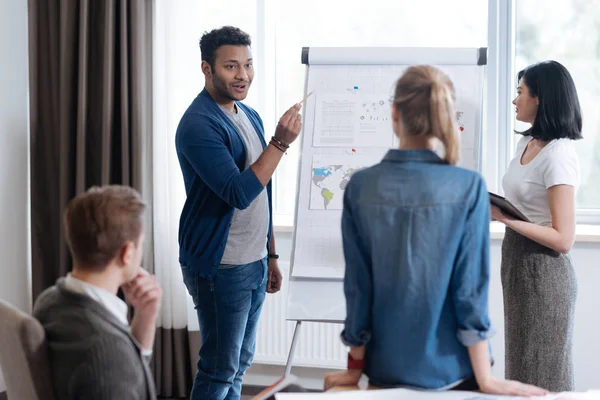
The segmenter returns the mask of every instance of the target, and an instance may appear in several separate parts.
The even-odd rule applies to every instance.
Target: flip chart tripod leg
[[[291,372],[295,350],[300,332],[300,328],[302,323],[302,321],[296,321],[296,323],[288,357],[285,370],[284,377],[287,377]]]

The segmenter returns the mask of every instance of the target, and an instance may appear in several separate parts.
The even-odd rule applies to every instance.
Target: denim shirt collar
[[[383,159],[384,162],[415,162],[434,163],[439,164],[444,162],[436,153],[430,150],[426,150],[414,149],[408,150],[390,149],[387,153]]]

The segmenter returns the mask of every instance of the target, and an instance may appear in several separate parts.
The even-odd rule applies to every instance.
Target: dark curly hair
[[[250,35],[238,28],[231,26],[223,26],[223,27],[204,33],[199,42],[202,60],[208,62],[211,67],[211,70],[214,70],[215,54],[218,48],[224,45],[232,45],[251,46],[251,40]]]

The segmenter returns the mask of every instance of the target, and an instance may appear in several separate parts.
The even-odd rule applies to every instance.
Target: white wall
[[[597,365],[600,357],[600,342],[597,337],[600,327],[600,297],[597,293],[600,276],[600,243],[577,243],[571,253],[577,273],[579,289],[576,311],[574,346],[574,355],[576,390],[583,391],[593,388],[600,389],[600,370]],[[502,292],[500,280],[500,264],[501,240],[492,240],[491,247],[491,264],[492,278],[490,290],[490,312],[493,323],[497,330],[497,334],[491,339],[493,355],[495,360],[494,375],[502,378],[504,374],[504,360],[503,307]],[[246,374],[245,383],[252,385],[266,385],[272,383],[283,374],[284,367],[279,366],[253,365]],[[300,384],[308,388],[317,389],[322,388],[322,378],[326,371],[318,369],[302,368],[294,368],[291,372],[300,378]],[[291,249],[291,234],[279,233],[277,237],[277,249],[282,258],[288,260]],[[281,301],[287,300],[281,297]]]
[[[27,0],[2,0],[0,4],[0,221],[0,299],[7,301],[24,311],[30,311],[30,301],[28,235],[28,87]],[[5,391],[5,384],[0,370],[0,392]]]

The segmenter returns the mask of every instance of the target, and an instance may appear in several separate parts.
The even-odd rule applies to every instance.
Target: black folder
[[[490,203],[498,207],[505,214],[519,220],[530,222],[530,220],[524,215],[511,203],[503,197],[493,193],[488,192],[490,197]]]

